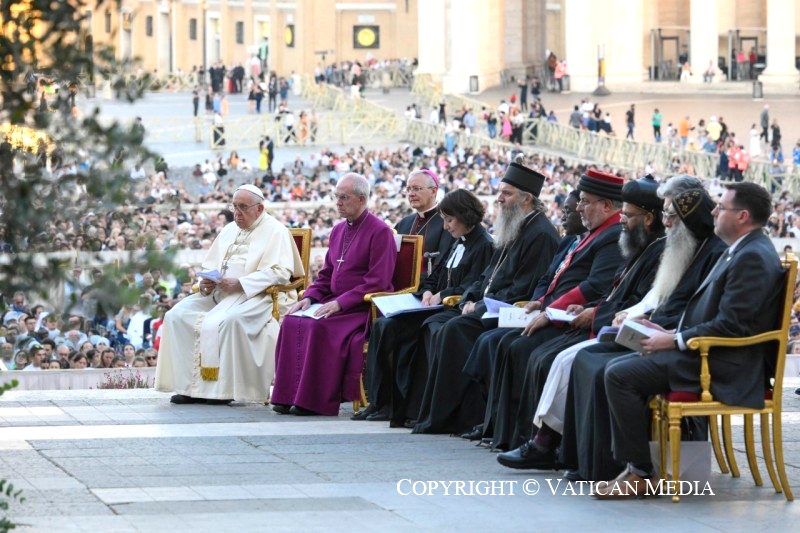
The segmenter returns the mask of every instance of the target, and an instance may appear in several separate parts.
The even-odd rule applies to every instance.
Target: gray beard
[[[667,301],[691,263],[698,246],[699,242],[682,222],[678,222],[666,231],[666,243],[658,270],[653,284],[652,291],[659,305]]]
[[[637,224],[633,230],[628,230],[624,226],[619,239],[619,245],[623,258],[628,259],[634,257],[643,251],[649,245],[649,237],[644,224]]]
[[[504,207],[499,210],[494,226],[494,244],[496,248],[500,249],[513,242],[517,238],[519,234],[527,213],[516,205],[512,207]]]

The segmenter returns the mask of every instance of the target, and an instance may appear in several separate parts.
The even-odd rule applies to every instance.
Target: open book
[[[314,316],[314,313],[324,304],[316,303],[310,305],[307,309],[295,312],[290,315],[292,316],[305,317],[310,318],[318,320],[324,317],[320,316]]]
[[[383,296],[373,298],[373,301],[384,317],[390,318],[390,317],[402,314],[421,312],[430,312],[444,309],[444,305],[435,305],[427,306],[423,305],[420,299],[411,294],[402,294]]]
[[[512,304],[486,297],[482,299],[486,309],[485,313],[481,317],[481,319],[488,319],[499,318],[499,313],[500,309],[505,308],[513,307]]]
[[[641,343],[642,340],[649,338],[654,334],[660,331],[652,328],[651,328],[629,319],[625,319],[615,339],[616,343],[641,353],[643,350]]]
[[[530,313],[526,313],[525,309],[520,307],[504,307],[499,310],[499,322],[498,326],[502,328],[524,328],[535,318],[542,312],[540,311],[533,311]]]

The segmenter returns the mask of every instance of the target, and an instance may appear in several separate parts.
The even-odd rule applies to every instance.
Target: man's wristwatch
[[[679,346],[677,333],[675,333],[672,338],[674,347],[677,350],[679,350]]]

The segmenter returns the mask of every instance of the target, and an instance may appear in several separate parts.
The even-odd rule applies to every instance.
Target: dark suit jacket
[[[691,298],[680,322],[679,329],[684,341],[701,336],[738,337],[752,336],[775,328],[780,314],[784,273],[774,246],[768,237],[758,230],[747,235],[730,255],[726,252],[718,264]],[[763,407],[767,364],[772,358],[773,347],[768,344],[753,347],[713,349],[709,356],[712,392],[715,399],[725,403],[755,408]],[[668,369],[671,390],[699,390],[699,358],[696,353],[676,352],[677,356]]]
[[[546,273],[540,277],[533,291],[532,300],[537,300],[545,294],[549,286],[552,281],[559,266],[569,252],[572,245],[580,236],[578,235],[565,235],[561,240],[553,258]]]
[[[446,257],[453,242],[452,236],[443,227],[443,221],[439,214],[438,208],[435,208],[425,214],[431,219],[420,234],[424,235],[423,246],[423,253],[439,252],[439,255],[432,259],[432,265],[431,274],[435,270],[438,265]],[[403,218],[396,224],[395,229],[398,234],[410,234],[417,214],[412,214]],[[425,281],[428,275],[428,259],[423,256],[423,261],[421,277],[421,284]]]

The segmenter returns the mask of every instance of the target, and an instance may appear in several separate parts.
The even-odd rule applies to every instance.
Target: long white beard
[[[657,299],[658,305],[662,304],[669,298],[693,260],[699,242],[682,222],[676,221],[674,225],[666,230],[666,244],[661,258],[661,262],[654,281],[652,290]]]
[[[511,207],[501,207],[494,224],[494,244],[496,248],[500,249],[513,242],[518,236],[527,213],[520,209],[518,205]]]

